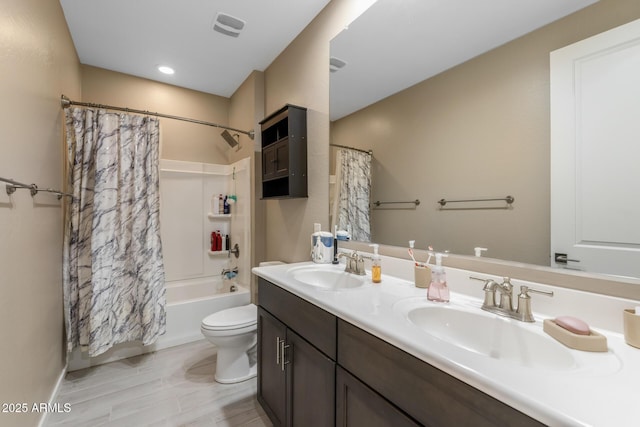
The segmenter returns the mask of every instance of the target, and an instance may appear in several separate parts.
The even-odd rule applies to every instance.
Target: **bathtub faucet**
[[[221,275],[227,278],[228,279],[230,279],[234,277],[238,274],[238,267],[234,267],[233,269],[223,269],[221,273]]]

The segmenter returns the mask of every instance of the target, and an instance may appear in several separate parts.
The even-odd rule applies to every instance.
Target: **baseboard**
[[[58,379],[48,401],[49,406],[52,407],[56,402],[58,393],[63,381],[65,376],[67,372],[67,364],[66,362],[59,375]],[[45,411],[42,414],[42,415],[38,424],[38,427],[44,427],[46,423],[47,415],[48,417],[49,412]]]

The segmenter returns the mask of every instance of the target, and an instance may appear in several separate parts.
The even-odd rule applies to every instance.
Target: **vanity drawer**
[[[526,415],[378,338],[342,320],[338,320],[338,364],[418,421],[426,426],[439,426],[448,425],[481,427],[508,426],[540,426],[544,425]]]
[[[281,321],[333,360],[336,360],[336,340],[337,318],[333,315],[295,295],[259,277],[258,282],[259,289],[258,294],[259,305]]]

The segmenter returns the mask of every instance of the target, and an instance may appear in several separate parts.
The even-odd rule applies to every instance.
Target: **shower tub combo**
[[[160,160],[161,212],[162,236],[166,281],[166,332],[152,345],[144,346],[139,342],[118,344],[100,356],[92,357],[76,349],[68,355],[68,372],[203,339],[201,325],[204,318],[219,311],[249,304],[251,297],[248,284],[250,279],[250,237],[248,233],[250,229],[250,199],[245,195],[250,194],[249,177],[249,159],[243,159],[231,165],[219,165],[168,160]],[[209,243],[207,237],[216,228],[228,233],[241,248],[238,259],[224,254],[211,254],[207,251]],[[237,194],[238,198],[231,215],[212,219],[208,216],[212,194]],[[229,266],[231,260],[240,273],[232,280],[223,279],[221,271]],[[236,291],[230,291],[233,284]]]
[[[102,355],[91,358],[77,349],[70,353],[68,361],[68,371],[73,371],[179,345],[203,339],[202,334],[200,330],[202,319],[211,314],[228,308],[250,304],[250,293],[248,288],[231,281],[224,280],[220,277],[214,277],[179,281],[168,283],[166,287],[166,333],[160,337],[156,343],[148,346],[144,346],[137,342],[126,343],[117,345]],[[231,286],[235,287],[236,291],[230,292]]]

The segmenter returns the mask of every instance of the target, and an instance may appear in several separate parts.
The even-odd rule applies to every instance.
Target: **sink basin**
[[[452,306],[423,306],[410,309],[407,313],[408,320],[428,334],[466,350],[480,354],[490,358],[516,363],[526,367],[560,370],[567,370],[576,367],[576,362],[570,351],[561,344],[529,325],[522,324],[518,321],[501,317],[475,309],[459,308]]]
[[[344,272],[343,267],[339,269],[332,266],[327,268],[317,267],[307,267],[290,271],[290,275],[296,280],[308,285],[316,287],[325,290],[341,290],[357,288],[363,286],[366,282],[366,276],[360,276]]]

